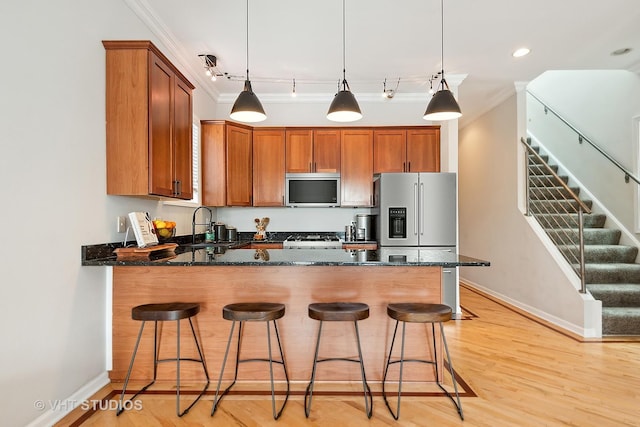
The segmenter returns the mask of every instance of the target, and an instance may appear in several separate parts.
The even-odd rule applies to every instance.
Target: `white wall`
[[[620,70],[596,70],[592,71],[548,71],[528,84],[528,89],[630,171],[637,174],[637,143],[634,139],[634,118],[640,115],[640,75]],[[587,143],[579,144],[577,135],[550,113],[546,115],[540,103],[530,98],[527,109],[528,130],[533,138],[543,144],[566,169],[628,230],[635,231],[636,227],[634,213],[636,209],[634,194],[639,187],[632,181],[625,183],[624,174]]]
[[[179,227],[190,227],[192,209],[160,205],[159,202],[105,195],[105,53],[101,43],[102,39],[150,39],[173,60],[171,55],[122,1],[98,1],[64,0],[53,2],[27,0],[0,3],[0,47],[4,57],[0,90],[0,128],[2,132],[2,154],[0,158],[0,180],[3,184],[1,266],[0,309],[0,379],[2,424],[8,426],[26,425],[41,415],[40,424],[48,425],[72,405],[67,399],[83,387],[97,387],[106,381],[105,364],[105,268],[80,266],[80,246],[122,239],[115,231],[115,217],[137,209],[176,219]],[[196,113],[202,117],[216,106],[196,90]],[[41,411],[34,406],[39,399],[46,405]]]
[[[518,209],[518,153],[519,135],[517,115],[517,96],[515,95],[460,131],[459,156],[459,208],[460,252],[467,255],[491,261],[489,268],[460,267],[461,279],[528,311],[580,334],[590,334],[592,325],[583,317],[585,303],[564,269],[552,257],[553,245],[543,239],[544,233]]]

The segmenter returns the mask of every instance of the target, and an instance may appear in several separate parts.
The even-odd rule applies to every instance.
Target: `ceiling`
[[[480,115],[514,92],[514,82],[530,81],[546,70],[591,69],[623,69],[640,72],[640,7],[637,0],[482,0],[444,0],[444,67],[449,83],[459,83],[458,96],[463,113],[462,124]],[[388,90],[398,88],[391,102],[420,98],[428,103],[429,77],[441,69],[441,8],[439,0],[345,0],[345,47],[346,76],[352,90],[358,99],[381,95],[385,78]],[[295,78],[298,98],[326,96],[328,108],[342,74],[342,0],[249,0],[249,24],[248,53],[250,76],[254,91],[262,100],[290,97]],[[246,2],[241,0],[125,0],[164,43],[172,48],[183,66],[196,76],[197,84],[217,99],[234,99],[242,89],[247,61],[247,21]],[[218,60],[218,71],[229,75],[213,82],[206,78],[199,54],[214,54]],[[512,58],[511,53],[522,45],[531,48],[531,54],[521,58]],[[631,52],[617,56],[610,53],[621,48],[632,48]]]

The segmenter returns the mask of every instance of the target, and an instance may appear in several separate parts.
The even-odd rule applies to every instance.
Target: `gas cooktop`
[[[338,237],[334,234],[315,234],[303,235],[297,234],[288,236],[283,243],[283,248],[288,249],[304,248],[304,249],[327,248],[342,248],[342,243]]]

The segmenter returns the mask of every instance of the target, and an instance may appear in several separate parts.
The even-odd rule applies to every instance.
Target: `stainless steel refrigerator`
[[[377,232],[380,256],[386,259],[404,259],[410,262],[419,259],[421,254],[425,255],[429,251],[442,251],[457,252],[457,175],[453,173],[381,173],[374,182],[377,220]],[[451,307],[456,317],[460,315],[457,268],[444,268],[442,282],[443,302]]]

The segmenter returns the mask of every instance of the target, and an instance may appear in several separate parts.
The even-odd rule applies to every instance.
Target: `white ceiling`
[[[457,91],[463,114],[462,124],[489,109],[514,91],[514,82],[529,81],[549,69],[625,69],[640,72],[640,4],[638,0],[444,0],[444,66],[450,84],[464,78]],[[342,74],[342,0],[249,0],[249,67],[253,89],[259,97],[276,98],[290,95],[294,77],[299,97],[326,95],[328,106]],[[346,0],[346,77],[356,97],[381,96],[384,78],[392,90],[400,77],[396,96],[388,102],[402,102],[403,98],[423,97],[428,102],[428,78],[441,68],[441,20],[439,0]],[[242,88],[246,65],[246,0],[126,0],[129,5],[178,56],[181,63],[198,76],[196,84],[220,99],[234,98]],[[199,54],[214,54],[218,59],[219,70],[237,78],[220,78],[215,83],[205,78]],[[531,48],[530,55],[517,59],[510,54],[522,45]],[[610,53],[620,48],[633,48],[627,55],[614,56]]]

